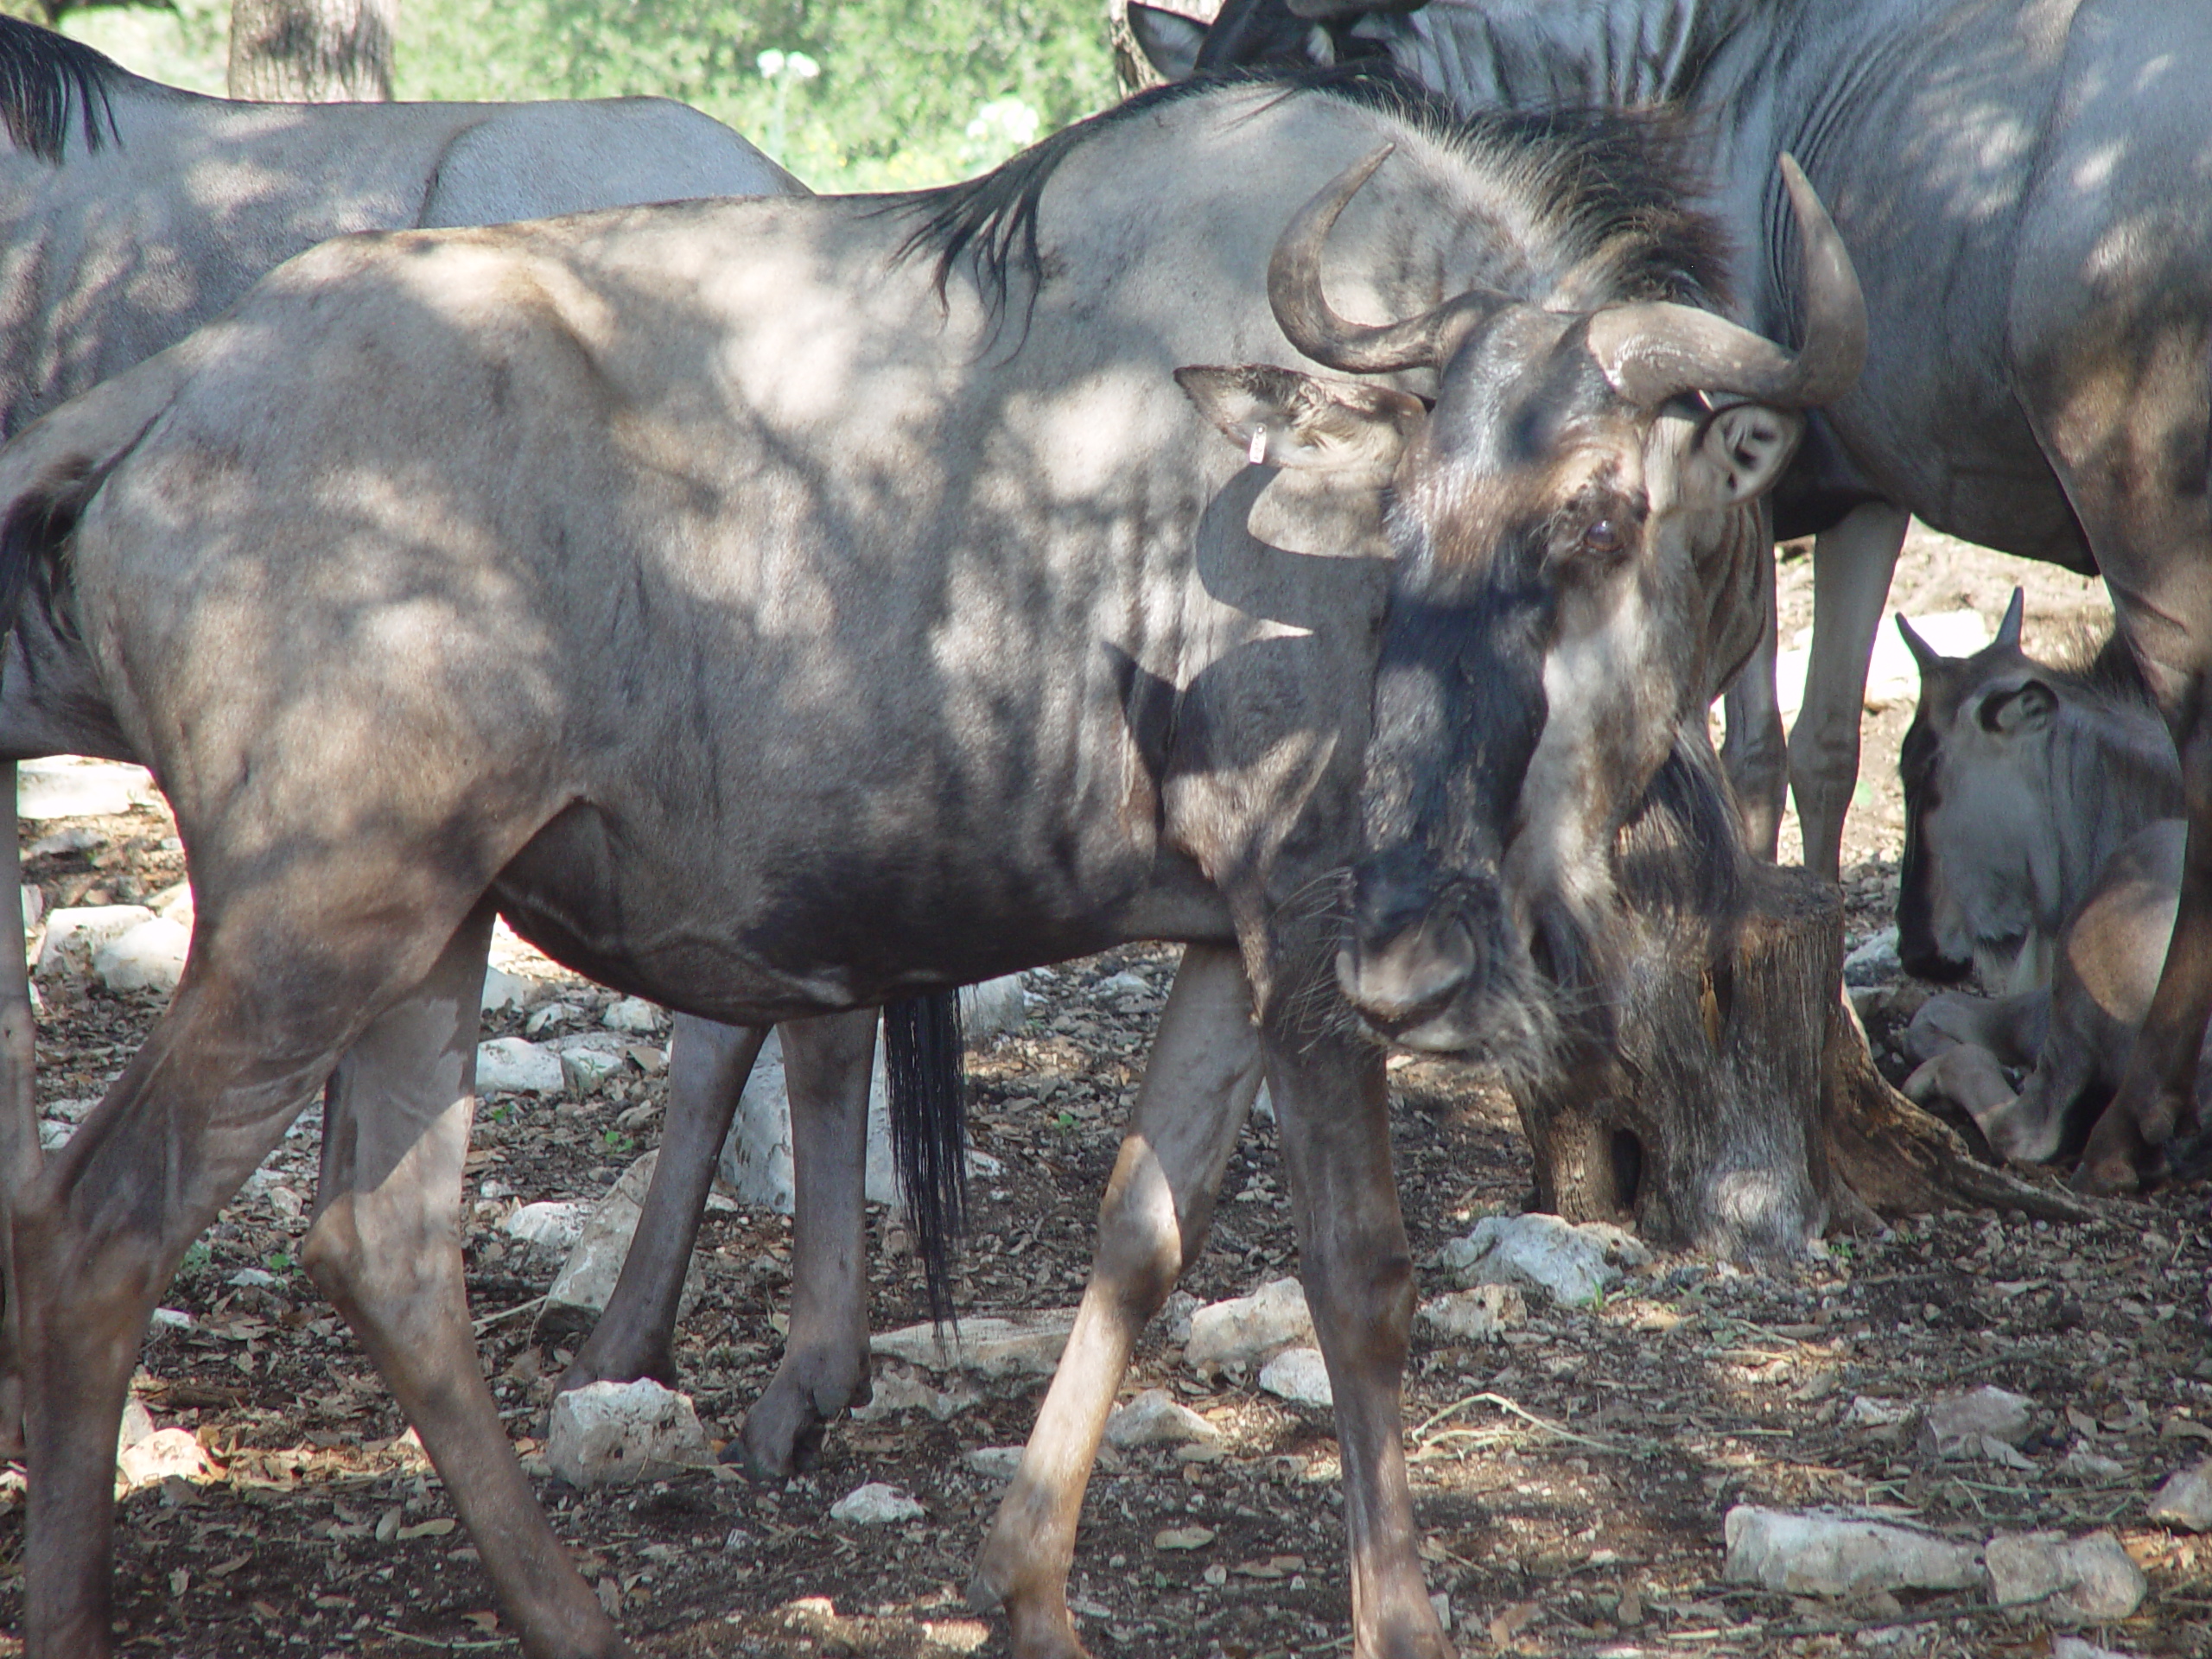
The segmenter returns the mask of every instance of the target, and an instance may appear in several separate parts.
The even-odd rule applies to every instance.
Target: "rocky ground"
[[[1525,1314],[1483,1336],[1417,1328],[1406,1412],[1425,1560],[1468,1655],[2078,1655],[2068,1637],[2140,1655],[2212,1655],[2212,1541],[2148,1519],[2159,1483],[2212,1452],[2211,1244],[2200,1189],[2164,1194],[2076,1229],[1951,1215],[1848,1241],[1780,1274],[1662,1254],[1577,1306],[1527,1293]],[[575,1336],[541,1320],[557,1256],[505,1230],[525,1203],[599,1198],[659,1132],[658,1035],[625,1033],[620,1065],[590,1089],[490,1098],[470,1161],[469,1270],[484,1363],[555,1522],[642,1650],[671,1655],[945,1654],[1003,1650],[1003,1626],[969,1611],[962,1590],[1002,1478],[991,1450],[1020,1444],[1043,1386],[1033,1375],[986,1379],[880,1358],[878,1407],[832,1431],[817,1472],[772,1490],[704,1470],[626,1491],[575,1491],[545,1471],[547,1392]],[[147,1348],[137,1395],[153,1427],[185,1430],[207,1471],[146,1481],[124,1501],[118,1531],[118,1641],[124,1651],[200,1659],[516,1651],[448,1503],[362,1353],[294,1265],[315,1166],[312,1122],[294,1135],[188,1262]],[[1319,1655],[1349,1646],[1338,1469],[1327,1412],[1261,1387],[1258,1362],[1194,1366],[1196,1340],[1163,1321],[1141,1351],[1128,1393],[1159,1388],[1205,1420],[1210,1438],[1112,1452],[1091,1487],[1073,1586],[1084,1638],[1099,1656]],[[1131,950],[1033,976],[1027,1025],[972,1055],[976,1145],[1001,1165],[978,1186],[959,1303],[967,1318],[1072,1306],[1084,1280],[1096,1200],[1173,964],[1169,952]],[[1735,1506],[1866,1505],[1979,1549],[2000,1533],[2110,1534],[2148,1578],[2139,1611],[2098,1624],[2046,1602],[2000,1609],[1985,1587],[1821,1597],[1732,1582],[1724,1570],[1724,1519]],[[1529,1178],[1509,1101],[1462,1069],[1403,1060],[1391,1072],[1402,1187],[1427,1300],[1452,1289],[1455,1239],[1522,1206]],[[772,1369],[790,1255],[785,1220],[725,1205],[707,1217],[702,1289],[677,1354],[709,1432],[727,1438]],[[50,907],[158,896],[182,874],[164,821],[147,810],[30,826],[30,874]],[[1271,1126],[1256,1122],[1231,1165],[1211,1247],[1186,1287],[1201,1303],[1240,1295],[1295,1269]],[[159,1007],[155,993],[111,994],[65,973],[47,982],[41,1101],[59,1122],[105,1085]],[[1993,623],[2013,580],[2029,579],[2031,635],[2094,620],[2092,591],[2050,573],[1925,539],[1910,551],[1898,599],[1911,612],[1971,605]],[[1854,934],[1887,925],[1897,842],[1894,751],[1910,709],[1869,716],[1867,783],[1846,846]],[[2026,1420],[1964,1448],[1925,1444],[1922,1408],[1985,1383],[2024,1396]],[[870,1211],[877,1328],[920,1320],[919,1281],[883,1210]],[[19,1627],[22,1489],[0,1476],[0,1630]],[[833,1519],[832,1506],[869,1482],[909,1495],[919,1516],[874,1525]],[[610,999],[566,981],[550,993],[575,1011],[537,1036],[596,1028]],[[1783,568],[1785,630],[1806,620],[1802,561]],[[491,1035],[522,1035],[527,1008],[493,1015]]]

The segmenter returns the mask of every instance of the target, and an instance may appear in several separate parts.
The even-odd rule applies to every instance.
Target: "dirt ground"
[[[2212,1446],[2204,1190],[2167,1193],[2079,1229],[1950,1215],[1849,1241],[1772,1277],[1665,1255],[1593,1309],[1537,1312],[1497,1343],[1450,1344],[1419,1330],[1407,1388],[1408,1442],[1429,1577],[1465,1654],[2046,1656],[2050,1620],[1955,1593],[1833,1605],[1721,1582],[1721,1519],[1732,1504],[1874,1503],[1977,1541],[1999,1529],[2114,1530],[2152,1584],[2137,1617],[2083,1635],[2136,1655],[2212,1655],[2212,1544],[2145,1522],[2146,1494]],[[293,1265],[314,1171],[312,1125],[296,1132],[186,1266],[146,1351],[138,1393],[157,1424],[194,1430],[223,1472],[137,1491],[121,1506],[118,1637],[124,1652],[207,1659],[517,1651],[448,1503],[359,1347]],[[597,1195],[658,1134],[663,1080],[632,1069],[589,1098],[489,1100],[471,1160],[468,1257],[484,1363],[554,1522],[642,1651],[670,1655],[929,1655],[1004,1651],[1003,1624],[969,1612],[962,1592],[998,1488],[962,1454],[1025,1439],[1042,1382],[1005,1383],[943,1421],[910,1411],[836,1427],[817,1472],[773,1490],[709,1472],[622,1492],[577,1493],[545,1474],[537,1437],[568,1340],[531,1323],[554,1265],[508,1244],[499,1224],[521,1201]],[[1080,1625],[1095,1655],[1242,1659],[1344,1650],[1349,1618],[1337,1458],[1327,1415],[1262,1394],[1246,1376],[1198,1376],[1155,1331],[1128,1386],[1166,1386],[1223,1430],[1218,1452],[1136,1452],[1113,1459],[1091,1485],[1072,1588]],[[972,1055],[977,1145],[1005,1166],[978,1185],[960,1303],[970,1313],[1072,1305],[1084,1277],[1096,1204],[1173,963],[1170,952],[1131,950],[1036,976],[1027,1030]],[[1520,1209],[1529,1173],[1509,1102],[1464,1069],[1402,1060],[1392,1071],[1399,1176],[1426,1296],[1449,1287],[1429,1259],[1482,1215]],[[732,1435],[776,1360],[790,1230],[780,1217],[720,1208],[702,1236],[707,1289],[677,1351],[688,1386],[715,1435]],[[1923,537],[1910,548],[1895,599],[1909,613],[1974,605],[1994,621],[2014,581],[2029,585],[2031,638],[2094,620],[2101,596],[2063,575]],[[1256,1122],[1231,1166],[1211,1248],[1186,1288],[1211,1300],[1295,1269],[1271,1128]],[[1935,1461],[1901,1433],[1854,1421],[1854,1402],[1910,1403],[1987,1382],[2031,1395],[2039,1417],[2022,1465]],[[138,898],[181,876],[163,821],[148,812],[70,826],[93,832],[29,866],[49,905]],[[54,987],[43,1020],[42,1104],[98,1096],[156,1010],[155,1001]],[[1888,924],[1900,827],[1894,758],[1909,707],[1868,717],[1865,783],[1846,844],[1854,936]],[[924,1317],[917,1274],[871,1212],[879,1329]],[[863,1481],[891,1482],[919,1499],[926,1519],[887,1530],[835,1525],[829,1507]],[[23,1510],[20,1474],[0,1475],[0,1630],[19,1630]],[[1783,567],[1784,635],[1808,619],[1809,572],[1802,558]]]

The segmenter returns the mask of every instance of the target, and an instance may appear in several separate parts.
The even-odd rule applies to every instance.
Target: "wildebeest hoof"
[[[1003,1610],[1009,1622],[1009,1647],[1015,1659],[1090,1659],[1077,1637],[1062,1591],[1050,1595],[1028,1595],[1001,1592],[985,1568],[971,1578],[966,1596],[971,1610],[984,1615]]]

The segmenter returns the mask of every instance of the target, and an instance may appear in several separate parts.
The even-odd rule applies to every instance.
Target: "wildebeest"
[[[1907,1087],[1918,1099],[1942,1094],[1972,1116],[1998,1153],[2035,1162],[2080,1149],[2089,1122],[2115,1092],[2158,980],[2178,900],[2184,838],[2177,768],[2167,730],[2128,659],[2108,642],[2080,666],[2036,662],[2020,649],[2024,597],[2017,588],[1993,643],[1968,658],[1936,653],[1900,617],[1898,625],[1921,669],[1920,702],[1900,753],[1907,827],[1898,910],[1901,959],[1921,977],[1956,979],[1976,969],[1993,997],[1943,995],[1922,1007],[1907,1034],[1907,1047],[1922,1064]],[[2016,1090],[2005,1068],[2028,1069]]]
[[[678,197],[804,193],[802,185],[735,133],[686,106],[656,98],[522,105],[258,105],[203,98],[134,76],[81,42],[0,16],[0,112],[13,147],[0,153],[0,435],[19,430],[37,415],[175,341],[226,308],[274,265],[334,234],[368,229],[489,222]],[[63,751],[137,759],[97,696],[74,696],[69,684],[85,668],[74,644],[22,629],[12,635],[0,692],[0,889],[16,885],[14,760]],[[807,1335],[860,1293],[853,1265],[833,1251],[812,1251],[794,1267],[794,1339],[763,1401],[747,1418],[746,1444],[763,1465],[788,1466],[793,1445],[813,1432],[813,1396],[841,1381],[849,1391],[865,1370],[865,1338],[832,1351]],[[807,1022],[790,1033],[798,1129],[815,1181],[835,1172],[864,1104],[873,1025],[857,1014]],[[709,1132],[723,1122],[762,1034],[683,1020],[673,1049],[671,1122]],[[21,963],[0,963],[0,1029],[10,1068],[1,1160],[17,1180],[40,1160],[31,1090],[31,1027]],[[579,1350],[580,1375],[673,1376],[665,1319],[614,1320]],[[648,1246],[689,1252],[697,1203]],[[704,1160],[671,1156],[671,1183],[701,1183],[711,1171],[712,1148]]]
[[[1968,658],[1947,658],[1929,646],[1901,616],[1897,625],[1920,669],[1920,699],[1899,752],[1906,823],[1897,908],[1900,961],[1916,976],[1948,982],[1976,970],[1990,992],[2025,991],[2049,983],[2058,932],[2084,902],[2116,849],[2148,823],[2181,813],[2181,785],[2171,737],[2129,658],[2109,643],[2083,666],[2037,663],[2020,649],[2024,595],[2016,588],[1993,643]]]
[[[2094,1187],[2129,1186],[2156,1163],[2152,1147],[2189,1119],[2196,1059],[2212,998],[2212,721],[2200,686],[2212,658],[2212,498],[2204,486],[2212,403],[2212,197],[2190,181],[2212,145],[2212,104],[2202,95],[2198,67],[2212,60],[2212,11],[2154,0],[1440,0],[1405,8],[1363,0],[1230,0],[1195,61],[1372,51],[1459,108],[1669,105],[1701,125],[1711,172],[1705,198],[1737,247],[1738,318],[1777,338],[1789,327],[1790,232],[1768,158],[1796,153],[1834,210],[1866,284],[1872,355],[1853,392],[1819,416],[1775,505],[1782,534],[1819,532],[1813,663],[1789,755],[1809,868],[1833,874],[1857,763],[1859,686],[1909,514],[1968,540],[2106,576],[2126,643],[2143,664],[2191,773],[2193,855],[2175,948],[2130,1081],[2098,1131],[2082,1178]],[[1733,704],[1730,730],[1779,753],[1779,715]],[[1770,693],[1770,674],[1751,673],[1738,693]]]
[[[1608,954],[1611,837],[1660,791],[1695,782],[1704,696],[1758,629],[1728,598],[1764,556],[1754,510],[1815,403],[1848,385],[1865,328],[1847,260],[1808,188],[1792,181],[1807,260],[1805,345],[1792,353],[1701,308],[1716,267],[1705,222],[1677,207],[1658,140],[1638,123],[1451,123],[1350,83],[1210,86],[1134,101],[965,186],[908,198],[686,203],[495,228],[346,238],[289,263],[219,323],[49,415],[0,454],[0,572],[40,627],[74,631],[104,703],[169,795],[196,883],[194,945],[172,1007],[12,1215],[31,1446],[25,1628],[38,1654],[105,1651],[110,1450],[139,1336],[180,1255],[333,1070],[321,1192],[302,1259],[394,1385],[531,1652],[607,1653],[618,1639],[531,1497],[474,1363],[456,1240],[479,982],[493,912],[579,972],[707,1018],[747,1025],[863,1005],[1147,937],[1188,943],[1103,1213],[1098,1269],[980,1569],[1026,1653],[1075,1651],[1064,1585],[1086,1468],[1135,1334],[1198,1247],[1223,1164],[1263,1067],[1283,1126],[1306,1290],[1338,1403],[1358,1654],[1449,1652],[1421,1584],[1396,1408],[1412,1267],[1390,1177],[1382,1051],[1344,1017],[1340,977],[1367,1021],[1414,1041],[1542,1059],[1550,1032],[1588,1028]]]

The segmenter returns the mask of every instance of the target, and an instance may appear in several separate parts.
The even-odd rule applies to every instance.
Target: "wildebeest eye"
[[[1581,532],[1580,541],[1582,551],[1604,556],[1610,556],[1622,551],[1625,545],[1625,537],[1611,518],[1600,518],[1586,525]]]

